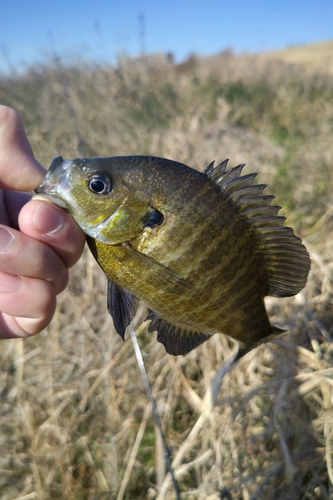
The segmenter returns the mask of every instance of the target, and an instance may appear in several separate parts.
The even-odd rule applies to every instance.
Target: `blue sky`
[[[333,39],[333,0],[254,0],[250,1],[238,0],[167,0],[143,0],[139,1],[131,0],[2,0],[1,5],[0,52],[0,73],[12,68],[18,70],[29,64],[45,59],[54,49],[61,57],[90,59],[114,62],[118,54],[138,55],[143,47],[146,52],[172,52],[177,62],[183,60],[191,53],[206,55],[216,53],[227,48],[233,48],[236,52],[269,50],[295,44],[302,44],[324,40]]]

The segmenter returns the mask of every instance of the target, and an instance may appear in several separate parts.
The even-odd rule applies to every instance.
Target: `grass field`
[[[282,337],[249,353],[222,380],[220,391],[219,369],[234,347],[226,337],[217,335],[188,355],[175,358],[166,354],[154,335],[146,333],[146,307],[140,303],[134,321],[184,500],[333,500],[333,343],[333,210],[332,206],[333,148],[333,75],[321,68],[261,55],[234,56],[230,51],[206,59],[193,57],[178,67],[162,59],[151,62],[120,60],[117,68],[93,66],[84,62],[66,65],[52,60],[43,66],[30,67],[24,76],[0,78],[0,102],[20,111],[36,156],[46,167],[57,153],[68,158],[99,155],[150,154],[171,158],[201,170],[211,161],[230,157],[230,165],[246,162],[245,173],[259,172],[258,181],[270,184],[266,191],[275,194],[289,225],[303,238],[311,257],[312,267],[306,288],[295,298],[266,300],[272,323],[288,330]],[[2,500],[95,500],[174,499],[173,489],[164,467],[163,454],[130,341],[121,342],[106,311],[106,280],[87,251],[71,273],[70,287],[59,297],[57,312],[50,326],[36,338],[1,342],[0,349],[0,496]]]

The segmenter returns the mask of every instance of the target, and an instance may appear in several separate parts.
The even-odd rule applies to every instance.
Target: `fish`
[[[284,225],[285,217],[277,214],[281,207],[272,203],[274,196],[263,192],[267,185],[254,183],[257,173],[242,174],[244,163],[228,169],[228,159],[216,165],[213,161],[201,172],[186,165],[172,160],[158,157],[133,155],[68,159],[57,156],[53,161],[42,184],[35,191],[69,211],[87,236],[87,243],[93,255],[108,279],[107,294],[107,308],[113,319],[115,329],[124,340],[125,331],[135,315],[135,302],[141,299],[149,308],[149,332],[157,331],[157,339],[170,355],[184,355],[218,333],[237,340],[239,348],[238,359],[259,344],[272,340],[285,330],[271,324],[265,307],[264,296],[283,297],[296,295],[305,286],[310,266],[310,259],[306,248],[290,227]]]

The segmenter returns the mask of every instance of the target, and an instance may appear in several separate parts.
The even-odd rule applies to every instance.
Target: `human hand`
[[[46,171],[34,157],[19,115],[13,110],[5,106],[0,106],[0,338],[24,337],[36,334],[49,324],[55,311],[57,294],[64,290],[68,282],[68,269],[80,258],[86,237],[69,213],[51,203],[41,199],[31,199],[31,195],[26,192],[36,188],[43,181]]]

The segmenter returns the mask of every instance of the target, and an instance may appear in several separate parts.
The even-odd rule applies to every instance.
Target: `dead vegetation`
[[[272,323],[289,331],[273,343],[255,349],[226,374],[221,367],[234,346],[225,337],[217,335],[185,357],[169,357],[153,335],[146,333],[145,306],[140,304],[134,322],[184,499],[280,500],[333,499],[332,325],[333,273],[333,212],[331,202],[333,151],[333,81],[331,76],[313,73],[286,64],[226,53],[213,60],[196,60],[180,71],[171,64],[149,67],[142,65],[115,69],[85,65],[62,67],[51,64],[31,69],[24,77],[0,80],[0,101],[21,111],[36,156],[47,166],[56,153],[68,158],[78,156],[78,139],[82,136],[86,155],[151,154],[172,158],[200,169],[212,160],[230,157],[232,163],[247,162],[247,171],[259,171],[259,182],[268,182],[289,221],[305,240],[313,263],[306,289],[294,299],[266,299]],[[105,279],[87,251],[72,272],[69,289],[60,296],[57,312],[51,325],[36,338],[1,342],[0,490],[2,500],[24,500],[173,499],[174,494],[164,467],[163,455],[130,341],[121,342],[106,312]]]
[[[310,67],[312,71],[314,70],[319,73],[328,74],[328,73],[333,74],[333,40],[329,40],[310,44],[306,46],[298,45],[292,45],[280,50],[271,51],[260,54],[260,58],[264,60],[273,59],[280,60],[289,63],[295,63],[304,67]]]

